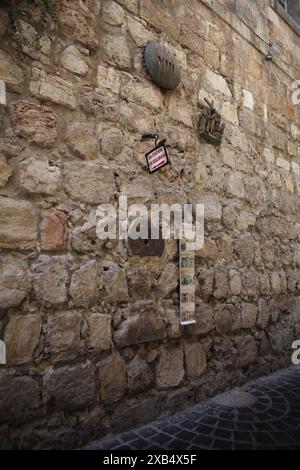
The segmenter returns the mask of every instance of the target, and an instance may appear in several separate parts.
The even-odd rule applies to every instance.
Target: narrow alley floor
[[[258,379],[231,391],[217,396],[171,417],[159,420],[133,430],[99,441],[92,442],[83,448],[87,450],[175,450],[226,449],[230,450],[249,449],[255,450],[270,449],[295,449],[300,450],[300,366],[294,366],[269,376]]]

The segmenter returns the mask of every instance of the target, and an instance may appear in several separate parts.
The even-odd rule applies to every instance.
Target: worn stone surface
[[[145,361],[140,358],[137,355],[130,363],[127,369],[127,383],[128,389],[130,393],[135,394],[144,390],[148,388],[152,384],[153,380],[153,374],[150,368]]]
[[[0,197],[0,218],[1,222],[0,229],[0,247],[10,249],[31,249],[35,247],[37,242],[37,208],[30,202],[26,201],[22,201],[4,197]]]
[[[60,368],[48,371],[44,378],[45,386],[45,397],[48,404],[55,405],[58,409],[70,411],[86,408],[96,404],[96,380],[94,367],[89,363],[68,367],[60,367]]]
[[[34,351],[38,344],[40,338],[42,322],[40,316],[36,315],[18,315],[12,317],[5,331],[5,338],[7,361],[7,365],[17,365],[32,362]]]
[[[101,148],[102,153],[111,157],[115,157],[121,153],[124,147],[124,137],[122,133],[119,129],[115,128],[110,128],[102,133],[100,142]]]
[[[100,390],[100,394],[101,400],[108,401],[117,401],[124,395],[126,387],[126,370],[125,363],[121,356],[115,352],[114,352],[99,364],[99,372]]]
[[[187,343],[187,341],[184,345],[184,352],[185,360],[187,375],[188,379],[193,380],[199,378],[204,372],[206,368],[207,363],[206,362],[206,355],[204,349],[200,343]]]
[[[61,55],[60,60],[64,68],[71,72],[81,76],[85,76],[89,69],[88,65],[80,52],[74,45],[70,45],[65,49]]]
[[[115,192],[115,186],[113,174],[111,169],[99,163],[84,163],[75,162],[73,163],[66,163],[64,170],[64,183],[66,192],[70,195],[71,198],[91,204],[93,204],[109,202],[112,198]]]
[[[67,284],[69,277],[64,258],[57,257],[51,258],[47,256],[41,256],[38,262],[33,267],[33,286],[35,295],[39,304],[47,306],[63,304],[67,299]]]
[[[23,260],[19,260],[12,257],[0,257],[0,308],[4,309],[20,305],[25,298],[31,287],[31,277],[27,262]]]
[[[169,348],[161,351],[159,361],[157,365],[156,376],[157,383],[159,387],[164,388],[175,387],[179,385],[182,381],[184,377],[183,354],[183,347],[178,347],[176,348]],[[199,360],[198,356],[196,360]]]
[[[13,128],[16,135],[23,137],[29,142],[31,142],[41,147],[49,148],[54,144],[57,138],[58,116],[52,110],[45,106],[39,105],[33,102],[27,101],[18,101],[11,105],[10,116]]]
[[[19,168],[19,184],[22,189],[30,193],[40,193],[48,195],[52,195],[59,191],[62,183],[61,172],[59,168],[55,165],[51,165],[49,161],[45,159],[41,159],[37,157],[28,157],[21,161]]]
[[[79,312],[73,311],[67,311],[65,312],[59,312],[52,316],[48,318],[46,327],[47,331],[47,341],[49,345],[49,349],[51,353],[60,353],[64,351],[76,350],[78,348],[80,340],[80,332],[81,316]]]
[[[76,105],[76,97],[73,85],[69,82],[61,78],[56,76],[46,75],[42,72],[36,71],[35,75],[31,81],[29,87],[31,95],[37,97],[43,101],[50,102],[66,107],[70,109],[75,109]]]
[[[44,210],[42,213],[42,217],[40,229],[41,231],[41,248],[46,251],[58,250],[62,250],[65,248],[68,235],[67,221],[67,217],[65,213],[61,211],[55,210]]]
[[[10,55],[1,50],[0,53],[0,80],[3,80],[6,84],[7,88],[13,91],[21,92],[22,83],[24,78],[21,68],[17,66],[16,62],[10,56]]]
[[[72,274],[70,288],[70,294],[72,298],[74,305],[84,305],[95,302],[99,297],[99,288],[101,284],[101,279],[98,266],[96,261],[90,261],[86,263],[81,265],[81,267]]]
[[[6,185],[13,172],[12,167],[8,164],[7,160],[4,155],[0,154],[0,189],[4,188]]]
[[[30,377],[22,376],[16,376],[9,374],[2,373],[0,377],[0,394],[1,398],[0,403],[0,418],[2,422],[11,423],[11,422],[20,423],[25,422],[32,416],[38,415],[38,410],[41,405],[40,398],[40,389],[37,381]]]
[[[110,349],[112,340],[111,321],[111,316],[106,314],[94,313],[86,317],[89,328],[89,336],[90,338],[89,343],[91,348],[96,350],[100,349],[101,350],[105,350]]]
[[[90,160],[97,159],[98,155],[98,144],[97,139],[95,133],[95,128],[93,124],[84,122],[72,122],[68,124],[66,131],[66,140],[67,144],[71,150],[74,154],[76,156],[84,160]]]

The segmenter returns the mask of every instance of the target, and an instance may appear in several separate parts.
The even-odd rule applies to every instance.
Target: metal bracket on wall
[[[215,145],[220,145],[222,141],[225,125],[221,121],[221,116],[214,107],[214,102],[209,102],[205,97],[206,106],[204,106],[200,113],[199,118],[199,123],[198,127],[199,135],[205,139],[209,143]]]

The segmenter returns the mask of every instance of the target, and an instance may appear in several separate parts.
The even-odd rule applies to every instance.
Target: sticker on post
[[[154,149],[147,153],[146,156],[148,168],[150,173],[153,173],[164,166],[170,163],[165,145],[166,140],[164,140],[157,144],[157,145]]]

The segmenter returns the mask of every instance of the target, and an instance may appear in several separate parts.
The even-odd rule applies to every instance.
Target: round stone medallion
[[[150,43],[145,47],[144,54],[144,60],[145,66],[153,82],[160,87],[169,90],[175,89],[179,85],[181,78],[180,69],[174,54],[170,50],[160,43]]]

